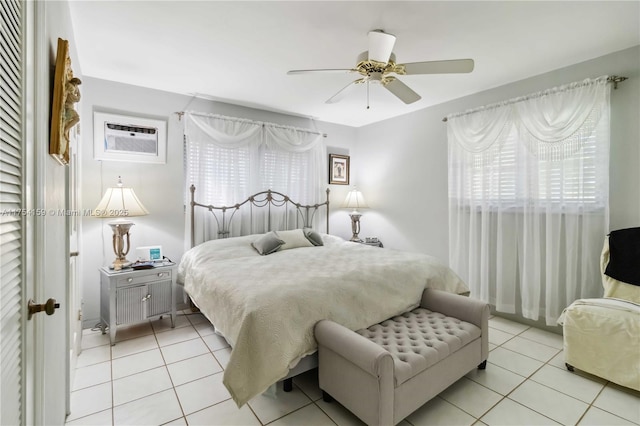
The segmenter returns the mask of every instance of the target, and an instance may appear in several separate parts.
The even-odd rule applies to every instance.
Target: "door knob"
[[[49,315],[54,314],[55,310],[59,308],[60,304],[55,302],[57,301],[53,298],[49,298],[46,303],[42,304],[35,304],[32,299],[29,300],[28,305],[28,320],[30,320],[33,314],[44,311]]]

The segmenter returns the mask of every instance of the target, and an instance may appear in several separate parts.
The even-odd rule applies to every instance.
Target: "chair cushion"
[[[391,353],[394,361],[394,375],[396,387],[473,341],[481,336],[481,330],[475,325],[422,308],[418,308],[411,311],[384,321],[367,328],[355,332],[379,345]]]

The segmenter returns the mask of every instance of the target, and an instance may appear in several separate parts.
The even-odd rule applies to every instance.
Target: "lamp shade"
[[[359,191],[354,189],[348,193],[346,198],[342,206],[344,208],[349,208],[357,211],[358,209],[367,208],[369,207],[364,199],[363,194]]]
[[[137,197],[133,189],[128,187],[124,187],[120,178],[117,186],[108,188],[95,210],[95,216],[100,218],[140,216],[150,214]]]

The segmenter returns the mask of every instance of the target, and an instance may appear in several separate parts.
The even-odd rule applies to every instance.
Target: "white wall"
[[[359,128],[357,145],[351,150],[352,160],[359,165],[354,170],[359,185],[371,207],[361,218],[362,236],[377,235],[386,247],[418,251],[433,255],[448,262],[447,138],[446,125],[442,120],[446,115],[528,94],[582,79],[604,75],[618,75],[630,77],[611,94],[611,154],[610,183],[611,229],[640,226],[640,105],[640,47],[636,47],[462,98],[386,121]]]
[[[137,246],[162,245],[164,255],[178,263],[183,253],[184,239],[183,181],[183,148],[182,125],[175,112],[187,110],[212,113],[314,129],[327,134],[326,142],[330,153],[332,148],[347,152],[356,135],[354,128],[313,121],[308,119],[204,100],[182,95],[91,78],[85,78],[82,85],[83,93],[82,118],[82,209],[92,209],[96,207],[106,188],[115,184],[118,176],[122,176],[124,185],[132,187],[150,213],[146,216],[132,218],[135,224],[131,230],[132,253]],[[153,164],[98,161],[93,159],[93,111],[98,111],[168,120],[167,164]],[[84,305],[84,327],[92,327],[99,322],[99,267],[110,264],[115,257],[111,245],[112,231],[105,223],[109,220],[83,217],[83,232],[82,277]],[[339,211],[331,216],[331,231],[337,235],[350,236],[349,219],[345,212]],[[334,206],[344,199],[345,190],[332,184],[331,202]],[[341,226],[341,213],[346,217],[346,227]],[[133,261],[134,256],[130,254],[128,258]]]

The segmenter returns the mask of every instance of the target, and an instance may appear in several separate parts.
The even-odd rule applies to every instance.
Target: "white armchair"
[[[600,377],[623,386],[640,391],[640,284],[637,280],[640,274],[640,227],[614,231],[606,238],[601,257],[601,270],[603,279],[604,297],[597,299],[583,299],[577,300],[564,310],[559,322],[563,327],[565,364],[571,372],[575,368]],[[616,260],[615,268],[606,268],[613,263],[614,255]],[[624,278],[626,282],[615,278]],[[634,262],[627,265],[627,261]],[[610,237],[612,246],[610,250]]]

